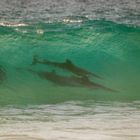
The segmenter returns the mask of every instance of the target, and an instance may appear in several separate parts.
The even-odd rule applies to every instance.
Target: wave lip
[[[6,22],[8,21],[4,22],[0,22],[0,26],[13,27],[18,27],[27,26],[27,24],[23,23],[10,22]]]

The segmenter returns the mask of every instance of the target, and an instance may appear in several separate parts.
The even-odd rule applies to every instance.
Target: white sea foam
[[[10,22],[0,22],[0,26],[15,27],[27,26],[28,25],[24,23],[20,23]]]
[[[67,103],[54,105],[32,106],[25,108],[16,108],[8,107],[0,109],[0,140],[16,139],[21,140],[62,140],[94,140],[92,139],[101,140],[139,140],[140,136],[139,132],[140,130],[139,115],[140,117],[139,105],[134,103],[92,103],[92,105],[88,105],[84,106],[84,104],[76,102],[71,102]]]

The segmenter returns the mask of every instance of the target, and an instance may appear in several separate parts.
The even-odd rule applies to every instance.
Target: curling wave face
[[[53,103],[70,100],[86,100],[90,99],[101,100],[136,100],[140,99],[139,92],[140,90],[139,85],[140,73],[139,75],[140,65],[139,61],[140,59],[140,50],[139,46],[140,42],[139,38],[140,34],[140,27],[127,26],[122,24],[117,24],[109,21],[101,20],[91,20],[83,19],[80,22],[68,17],[59,22],[45,23],[27,23],[23,22],[17,23],[7,23],[0,26],[0,41],[1,47],[0,47],[1,83],[0,88],[1,104],[11,104],[15,103],[26,104],[30,103],[32,104]],[[34,56],[38,56],[40,61],[44,62],[45,59],[50,63],[54,62],[57,65],[69,60],[73,63],[73,66],[67,66],[67,68],[58,67],[39,63],[32,65]],[[53,81],[46,80],[41,78],[36,74],[36,75],[28,71],[29,69],[35,72],[50,72],[54,71],[57,73],[53,75]],[[98,85],[119,91],[118,93],[110,93],[109,91],[100,89],[98,90],[93,90],[86,88],[82,88],[86,85],[87,86],[91,85],[91,81],[94,86],[96,82]],[[55,84],[61,81],[63,86],[66,79],[61,77],[71,77],[74,75],[79,77],[73,82],[73,78],[67,80],[67,84],[81,85],[81,82],[84,86],[82,87],[78,87],[60,86],[60,84]],[[88,83],[86,79],[78,79],[84,71],[94,74],[94,76],[88,76]],[[55,78],[59,75],[59,80]]]

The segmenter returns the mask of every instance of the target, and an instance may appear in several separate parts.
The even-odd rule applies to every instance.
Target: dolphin
[[[6,74],[4,69],[0,66],[0,84],[2,84],[6,78]]]
[[[102,85],[89,80],[90,79],[86,76],[80,78],[81,80],[80,79],[80,84],[86,87],[93,89],[100,89],[112,92],[118,92],[118,91],[104,86]]]
[[[88,79],[88,77],[84,77],[68,76],[62,76],[55,73],[55,71],[49,72],[46,71],[44,72],[39,71],[39,72],[31,70],[30,68],[28,71],[36,74],[39,76],[41,77],[39,78],[45,79],[54,83],[61,86],[65,86],[78,87],[84,87],[92,89],[100,89],[112,92],[116,92],[115,90],[105,87],[99,84],[93,82]]]
[[[75,86],[79,86],[80,84],[75,81],[75,77],[73,76],[69,77],[63,76],[56,74],[56,72],[55,71],[49,72],[46,71],[44,72],[39,71],[39,72],[31,70],[30,68],[28,71],[38,75],[40,78],[45,79],[54,83],[61,86],[73,86],[71,87]]]
[[[101,77],[95,74],[84,69],[79,67],[72,63],[72,61],[68,59],[66,59],[66,61],[61,63],[59,62],[55,62],[47,60],[39,61],[37,58],[37,56],[34,56],[33,59],[32,65],[34,65],[38,63],[43,64],[45,64],[53,66],[67,70],[71,72],[76,75],[81,76],[92,76],[98,78],[102,79],[101,78]]]

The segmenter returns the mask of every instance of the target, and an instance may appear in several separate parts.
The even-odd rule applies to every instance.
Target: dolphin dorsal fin
[[[88,81],[89,80],[88,76],[84,75],[86,76],[82,76],[82,79]]]
[[[52,74],[56,74],[56,71],[54,70],[52,70]]]
[[[37,57],[38,59],[37,55],[34,55],[33,58],[32,65],[34,65],[38,63],[38,61]]]
[[[68,59],[66,59],[66,63],[68,64],[72,64],[72,61]]]

